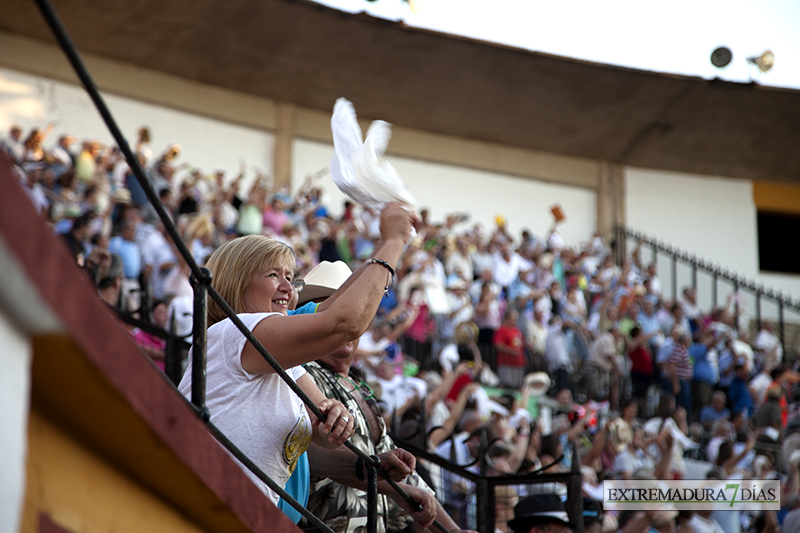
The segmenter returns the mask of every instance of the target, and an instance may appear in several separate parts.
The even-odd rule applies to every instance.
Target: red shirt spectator
[[[525,343],[523,334],[516,324],[517,313],[513,310],[507,312],[503,322],[500,327],[495,333],[493,337],[493,344],[497,352],[497,365],[506,366],[520,367],[524,366],[524,349]]]

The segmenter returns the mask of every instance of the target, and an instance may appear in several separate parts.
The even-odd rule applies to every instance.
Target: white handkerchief
[[[395,201],[405,202],[416,209],[417,205],[416,200],[393,166],[389,162],[379,159],[384,155],[391,137],[391,125],[383,121],[373,121],[368,130],[366,140],[362,142],[362,132],[357,120],[355,110],[351,102],[343,98],[338,98],[334,106],[331,124],[334,146],[334,153],[331,163],[331,175],[338,188],[352,200],[366,207],[381,210],[388,202]]]

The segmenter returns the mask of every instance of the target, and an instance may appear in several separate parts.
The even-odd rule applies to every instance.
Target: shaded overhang
[[[134,0],[126,2],[97,2],[90,0],[54,0],[54,5],[80,51],[194,80],[327,112],[340,95],[352,100],[361,117],[380,118],[405,127],[517,147],[657,169],[759,180],[800,182],[800,91],[648,72],[572,60],[413,28],[369,16],[347,14],[303,0]],[[48,41],[53,40],[32,0],[6,0],[0,29]]]

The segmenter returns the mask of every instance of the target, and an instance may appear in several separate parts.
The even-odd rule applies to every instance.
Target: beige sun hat
[[[352,272],[348,265],[342,261],[331,262],[323,261],[316,266],[304,277],[305,285],[303,289],[299,294],[298,306],[317,299],[329,297],[348,279]]]
[[[124,187],[119,187],[115,192],[113,196],[113,200],[117,203],[126,205],[131,203],[132,199],[130,190]]]
[[[617,418],[609,422],[608,431],[611,443],[617,453],[621,453],[633,442],[633,430],[630,424],[621,418]]]
[[[537,372],[526,375],[523,381],[525,387],[531,388],[531,395],[536,396],[540,396],[546,393],[549,389],[551,385],[551,381],[549,375],[544,372]]]
[[[471,342],[477,341],[479,333],[479,329],[475,322],[470,321],[468,322],[464,322],[458,325],[455,330],[454,335],[457,344],[468,344]]]

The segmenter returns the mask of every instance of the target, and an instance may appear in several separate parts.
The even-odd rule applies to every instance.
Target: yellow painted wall
[[[795,214],[800,214],[800,187],[788,184],[767,182],[753,182],[753,194],[754,202],[758,210],[776,213]]]
[[[48,515],[53,522],[73,533],[137,533],[146,532],[195,533],[202,530],[127,476],[104,461],[89,449],[69,436],[34,409],[30,413],[28,433],[27,483],[21,533],[37,533],[40,513]]]

